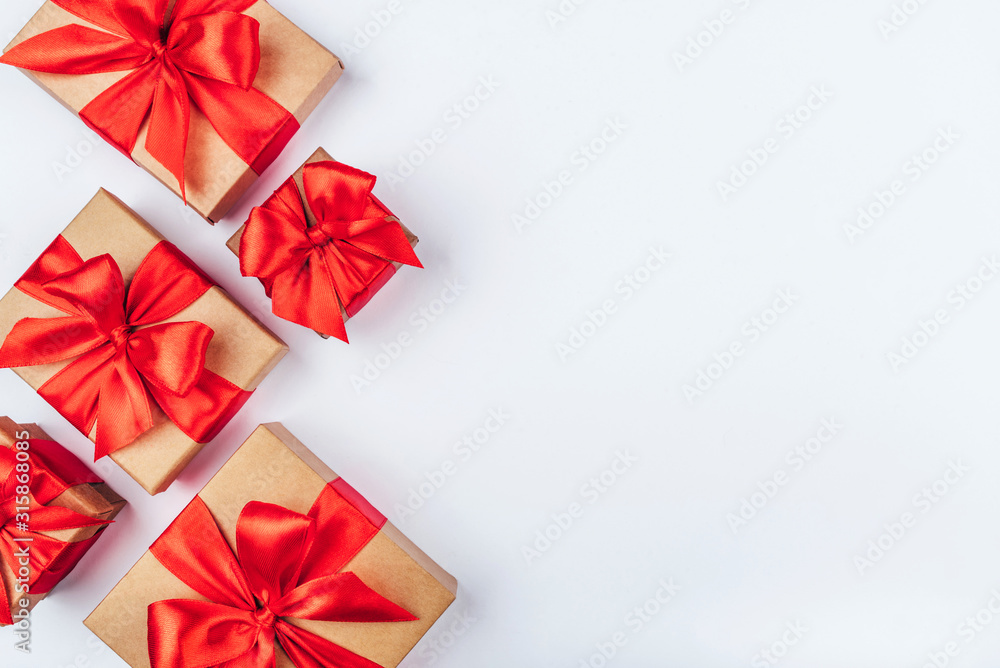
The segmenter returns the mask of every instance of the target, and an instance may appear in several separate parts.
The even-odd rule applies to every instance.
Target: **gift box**
[[[226,425],[288,349],[283,343],[245,311],[193,263],[115,197],[102,189],[42,254],[0,302],[0,366],[11,368],[95,444],[95,460],[108,455],[152,495],[163,491],[198,452]]]
[[[422,267],[413,250],[419,240],[372,193],[376,177],[333,160],[321,147],[261,206],[253,209],[247,222],[228,242],[228,247],[239,256],[242,275],[258,277],[272,301],[274,315],[315,330],[325,338],[332,336],[347,342],[345,323],[362,309],[403,264]]]
[[[48,0],[7,47],[0,61],[18,67],[112,145],[181,196],[198,213],[212,223],[220,220],[279,153],[341,75],[343,62],[262,0]]]
[[[126,504],[112,489],[35,424],[20,425],[5,417],[0,417],[0,521],[3,525],[0,534],[0,573],[2,580],[0,607],[0,627],[31,617],[27,614],[61,581],[69,574]]]
[[[396,666],[456,598],[457,581],[425,555],[279,423],[260,426],[84,622],[130,666],[155,668],[221,665],[378,668]]]

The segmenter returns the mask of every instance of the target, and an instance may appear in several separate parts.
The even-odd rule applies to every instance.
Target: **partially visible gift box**
[[[48,0],[7,47],[0,61],[18,67],[111,144],[181,196],[198,213],[212,223],[221,219],[280,152],[340,76],[344,66],[338,58],[262,0]]]
[[[242,275],[258,277],[272,301],[273,314],[312,329],[325,338],[333,336],[347,342],[345,322],[358,313],[403,265],[422,266],[413,250],[419,240],[373,194],[376,177],[333,160],[321,147],[262,205],[253,209],[247,222],[228,242],[228,247],[239,256]]]
[[[109,486],[35,424],[21,425],[6,417],[0,417],[0,581],[0,627],[30,618],[30,611],[61,581],[72,571],[126,504]]]
[[[95,444],[95,460],[108,455],[152,495],[163,491],[200,450],[226,425],[287,351],[287,346],[244,310],[193,263],[113,195],[101,190],[42,254],[0,302],[0,366],[11,368]]]
[[[128,664],[136,668],[174,668],[223,665],[330,668],[389,668],[396,667],[455,599],[457,583],[281,425],[274,423],[259,427],[84,622]]]

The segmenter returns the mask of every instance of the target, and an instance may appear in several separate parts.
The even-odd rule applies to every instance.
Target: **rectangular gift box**
[[[362,623],[290,620],[290,624],[318,635],[385,668],[395,668],[456,598],[457,581],[415,546],[343,481],[278,422],[260,426],[187,507],[206,507],[230,549],[235,550],[236,523],[245,506],[253,501],[275,504],[296,513],[306,514],[329,485],[366,517],[377,516],[381,529],[339,572],[355,574],[368,587],[419,619],[415,621]],[[158,601],[205,599],[183,583],[150,552],[145,553],[84,623],[133,668],[150,667],[147,624],[150,606]],[[289,668],[293,665],[279,644],[276,650],[278,668]],[[282,545],[281,552],[294,555],[299,546]],[[185,550],[171,545],[172,554],[185,554]],[[215,642],[222,643],[227,639],[215,636]],[[328,665],[341,665],[333,660]]]
[[[291,114],[299,124],[303,123],[342,74],[344,67],[340,59],[292,23],[264,0],[258,0],[242,13],[259,21],[260,64],[252,87],[268,96]],[[213,224],[225,215],[259,176],[219,135],[197,105],[191,104],[189,138],[184,162],[186,201],[197,213]],[[129,72],[110,72],[81,75],[58,74],[21,70],[30,78],[76,115],[95,98],[125,77]],[[48,0],[5,49],[5,53],[25,40],[45,32],[73,24],[93,28],[97,27]],[[149,154],[144,144],[149,122],[148,118],[143,125],[131,156],[134,161],[176,193],[181,194],[180,183],[172,173]],[[283,146],[275,146],[262,151],[273,159]],[[279,141],[288,141],[286,132]]]
[[[199,322],[211,328],[214,334],[208,346],[205,367],[244,391],[253,391],[287,352],[287,346],[239,305],[220,287],[214,286],[167,321],[174,322]],[[127,286],[148,253],[164,239],[161,235],[113,195],[102,189],[62,232],[62,236],[85,261],[107,253],[118,263]],[[154,426],[125,447],[111,454],[111,458],[151,494],[163,492],[204,446],[185,434],[152,402]],[[13,288],[0,301],[0,341],[5,339],[19,320],[26,318],[58,318],[66,314]],[[36,391],[74,360],[59,363],[13,368],[15,372]],[[95,439],[96,425],[89,437]]]
[[[318,148],[292,176],[298,186],[300,193],[305,193],[303,182],[303,172],[306,165],[317,162],[334,161],[329,153],[322,148]],[[398,262],[392,262],[392,270],[383,271],[370,285],[366,297],[368,301],[376,294],[403,265]],[[244,224],[227,242],[227,247],[239,257],[240,251],[240,244],[245,226]],[[350,318],[347,306],[350,306],[350,311],[355,314],[368,303],[346,305],[341,304],[341,314],[345,324]],[[401,222],[399,224],[411,246],[415,249],[420,239]],[[309,227],[315,226],[317,222],[316,218],[309,206],[304,206]],[[384,209],[389,210],[379,200],[372,195],[378,205]],[[324,338],[329,338],[327,335],[317,332]]]
[[[48,506],[64,507],[91,518],[109,522],[114,519],[127,503],[104,482],[72,485],[49,502]],[[0,448],[13,449],[17,443],[30,439],[53,440],[36,424],[18,424],[7,417],[0,417]],[[27,610],[31,610],[49,594],[20,594],[15,591],[16,576],[11,565],[0,559],[0,574],[10,602],[12,614],[22,609],[19,604],[23,598],[28,602]],[[105,526],[92,526],[44,532],[46,536],[68,543],[79,543],[89,540],[103,530]],[[70,570],[66,570],[59,579],[69,574]]]

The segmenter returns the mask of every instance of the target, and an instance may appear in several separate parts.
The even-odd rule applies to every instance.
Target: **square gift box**
[[[18,67],[107,141],[187,201],[194,210],[213,224],[222,218],[280,152],[343,72],[343,63],[263,0],[48,0],[7,47],[1,61]]]
[[[87,437],[96,442],[95,460],[108,455],[152,495],[163,491],[200,450],[226,425],[287,351],[287,346],[243,309],[195,265],[113,195],[101,190],[44,252],[0,302],[0,366],[10,367]]]
[[[133,668],[232,665],[391,668],[398,664],[454,600],[458,582],[422,552],[281,425],[276,423],[260,426],[131,569],[84,623]]]
[[[9,625],[30,618],[30,612],[53,588],[69,574],[126,504],[110,487],[35,424],[21,425],[6,417],[0,417],[0,520],[4,537],[0,544],[0,625]],[[19,643],[27,638],[15,635]]]
[[[332,336],[347,342],[345,322],[358,313],[403,265],[422,266],[413,251],[419,239],[372,194],[376,177],[333,160],[325,150],[319,148],[263,205],[254,208],[247,222],[226,244],[239,257],[242,275],[258,277],[272,301],[274,315],[313,329],[325,338]]]

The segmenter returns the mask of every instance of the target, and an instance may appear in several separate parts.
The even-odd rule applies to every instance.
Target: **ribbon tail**
[[[149,63],[128,75],[99,95],[81,110],[80,118],[106,141],[123,153],[130,160],[141,129],[152,104],[157,77],[153,75],[154,63]]]
[[[230,421],[252,395],[252,391],[244,390],[216,373],[206,369],[190,392],[182,396],[170,392],[151,384],[147,386],[150,393],[165,413],[187,436],[200,443],[211,441]]]
[[[71,363],[51,378],[38,389],[38,394],[51,405],[78,430],[88,437],[97,419],[99,397],[101,389],[111,371],[112,348],[108,346],[83,356]]]
[[[144,382],[136,370],[124,357],[122,353],[118,353],[106,382],[100,390],[97,409],[97,424],[95,461],[113,453],[129,445],[145,432],[154,426],[149,393]]]
[[[272,163],[299,128],[299,123],[291,113],[261,91],[251,88],[245,90],[236,85],[184,72],[190,98],[206,117],[218,134],[255,173],[260,174]]]
[[[47,31],[21,42],[0,57],[0,62],[30,71],[72,75],[84,75],[98,73],[134,70],[149,61],[149,53],[138,47],[134,41],[116,35],[75,24],[71,24]]]
[[[344,240],[349,244],[363,251],[386,260],[420,268],[423,267],[416,255],[398,220],[393,217],[389,217],[380,225],[369,231],[363,232]]]
[[[313,329],[325,335],[335,337],[348,343],[346,328],[341,311],[340,300],[333,279],[317,252],[313,252],[301,268],[294,267],[278,275],[272,285],[272,310],[275,315],[282,318]]]
[[[328,668],[333,665],[339,668],[381,668],[380,664],[374,662],[315,634],[283,621],[277,623],[277,633],[280,644],[297,668]]]
[[[177,69],[172,65],[166,65],[161,68],[161,76],[157,81],[151,107],[149,127],[145,143],[146,148],[154,159],[166,168],[178,181],[182,198],[187,204],[184,163],[189,134],[190,112],[190,102],[184,81]]]

